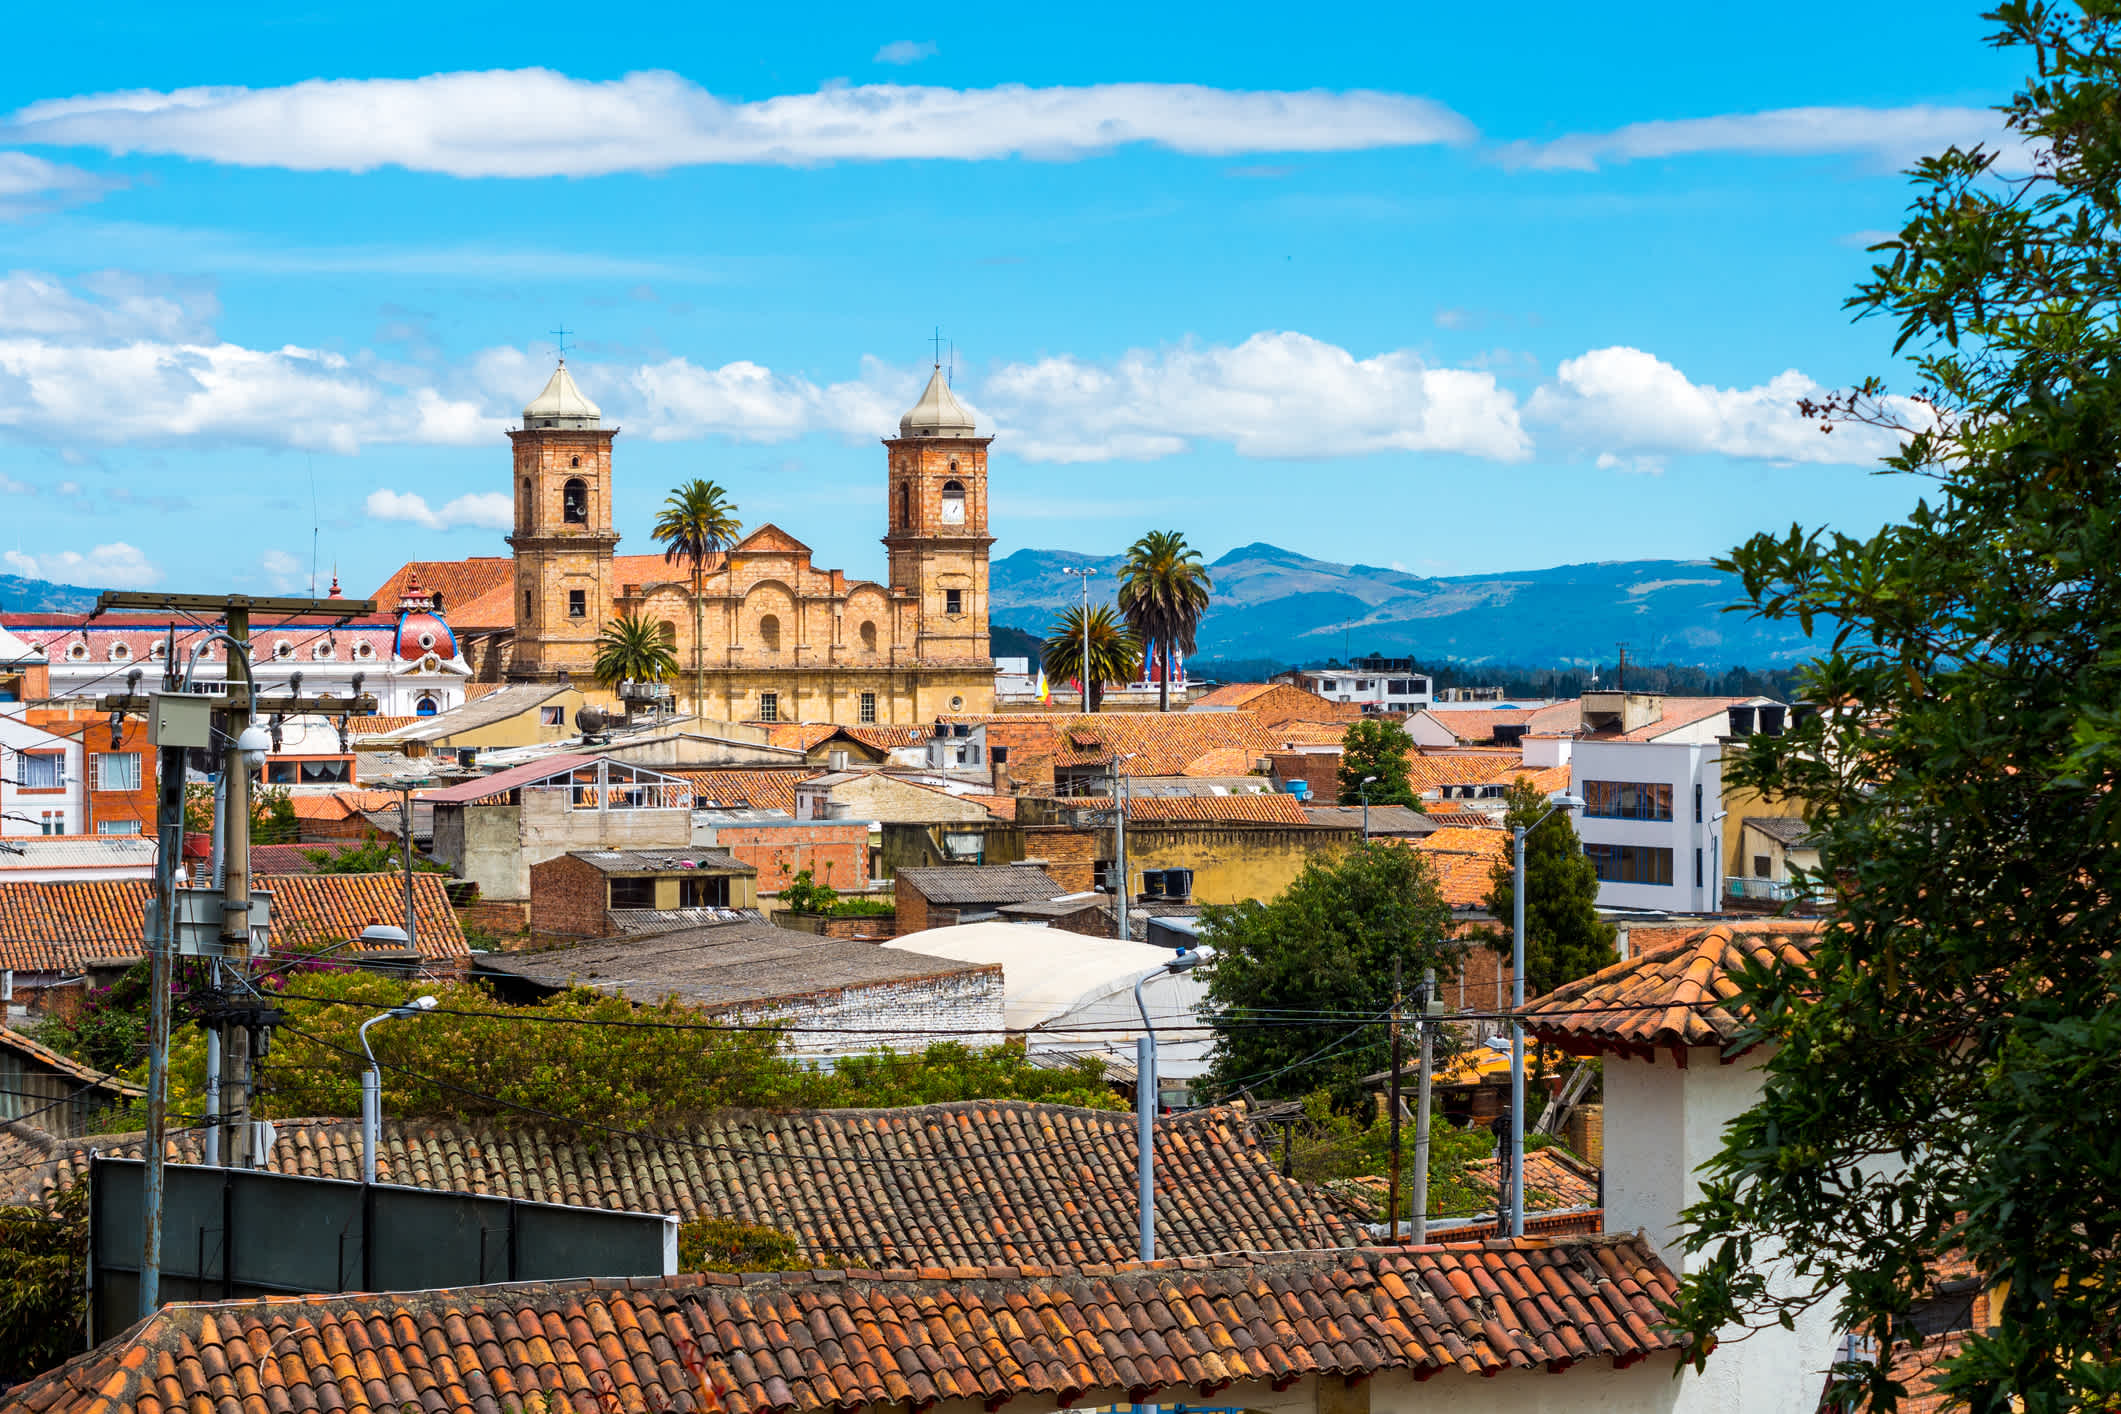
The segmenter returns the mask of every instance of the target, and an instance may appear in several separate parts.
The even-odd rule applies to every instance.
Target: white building
[[[1722,739],[1733,732],[1733,709],[1743,714],[1748,732],[1756,714],[1764,730],[1781,731],[1785,708],[1767,698],[1678,698],[1619,692],[1588,692],[1581,700],[1581,727],[1565,747],[1574,792],[1586,802],[1576,818],[1576,829],[1601,881],[1600,906],[1697,914],[1720,911],[1723,893]],[[1536,749],[1543,759],[1555,753],[1555,745],[1542,740]],[[1527,739],[1527,760],[1535,746]]]
[[[73,835],[86,831],[87,803],[82,740],[50,733],[23,720],[17,707],[15,715],[0,709],[0,835]]]
[[[1434,700],[1432,679],[1416,671],[1412,659],[1370,657],[1354,659],[1346,668],[1310,668],[1278,674],[1274,680],[1290,683],[1332,701],[1358,704],[1367,712],[1405,713],[1426,710]]]
[[[342,624],[317,615],[293,621],[253,623],[251,634],[252,668],[263,699],[300,693],[307,696],[353,697],[357,677],[362,691],[376,696],[379,716],[430,716],[463,704],[472,671],[439,604],[413,584],[394,608]],[[8,689],[25,699],[70,699],[125,691],[130,672],[139,670],[144,691],[158,686],[170,648],[171,619],[165,615],[114,612],[93,618],[79,613],[30,613],[0,615],[0,676],[19,685]],[[194,683],[222,683],[228,675],[227,645],[215,641],[200,651]],[[195,622],[174,621],[175,656],[181,669],[207,631]],[[330,597],[341,597],[335,580]]]

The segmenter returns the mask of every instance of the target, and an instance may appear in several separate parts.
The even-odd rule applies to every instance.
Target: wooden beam
[[[376,613],[376,603],[372,600],[235,595],[215,595],[106,590],[99,595],[93,612],[98,615],[116,609],[150,611],[223,613],[232,607],[248,610],[254,616],[293,615],[314,615],[344,620]]]

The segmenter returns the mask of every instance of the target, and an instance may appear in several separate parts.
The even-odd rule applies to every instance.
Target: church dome
[[[543,390],[523,411],[524,428],[590,429],[600,426],[600,408],[581,393],[562,359]]]
[[[900,437],[972,437],[977,433],[974,419],[954,397],[941,370],[937,367],[918,402],[900,418]]]
[[[401,662],[418,662],[430,654],[446,662],[456,658],[458,653],[453,631],[434,605],[433,600],[419,585],[416,574],[408,573],[399,607],[399,619],[394,638],[394,657]]]

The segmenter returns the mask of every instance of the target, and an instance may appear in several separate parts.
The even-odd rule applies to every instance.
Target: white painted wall
[[[1714,740],[1706,743],[1577,740],[1571,751],[1572,788],[1581,795],[1593,780],[1671,785],[1673,818],[1669,821],[1618,820],[1577,813],[1576,828],[1582,842],[1664,848],[1673,852],[1671,885],[1601,882],[1598,901],[1601,906],[1692,913],[1714,912],[1720,908],[1723,826],[1714,821],[1721,808],[1720,747]],[[1695,850],[1701,850],[1701,884],[1695,885]],[[1700,821],[1696,821],[1695,790],[1701,788]]]
[[[31,725],[18,716],[0,712],[0,835],[79,834],[86,829],[85,766],[80,739],[58,736]],[[63,754],[63,787],[57,790],[26,790],[18,783],[26,779],[20,755],[23,751],[42,752],[57,751]],[[59,813],[59,830],[46,832],[41,822],[46,812]]]

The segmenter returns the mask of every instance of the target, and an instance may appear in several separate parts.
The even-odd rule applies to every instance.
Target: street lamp
[[[1143,1262],[1155,1260],[1155,1218],[1153,1133],[1158,1101],[1156,1036],[1143,999],[1142,985],[1153,978],[1187,972],[1213,957],[1212,948],[1204,947],[1183,951],[1137,979],[1133,994],[1145,1028],[1137,1043],[1137,1087],[1138,1255]]]
[[[1375,774],[1363,778],[1358,787],[1362,805],[1362,839],[1366,847],[1369,839],[1369,804],[1367,796],[1367,787],[1379,779]]]
[[[376,1152],[379,1142],[381,1073],[370,1048],[367,1034],[370,1027],[382,1021],[416,1016],[433,1009],[438,1004],[432,995],[422,995],[405,1004],[391,1008],[363,1022],[357,1032],[369,1065],[362,1077],[362,1161],[363,1183],[374,1184],[376,1175]]]
[[[1523,1173],[1525,1052],[1522,1013],[1524,1005],[1526,864],[1525,843],[1528,835],[1557,812],[1584,808],[1583,798],[1564,792],[1549,796],[1549,809],[1529,825],[1516,827],[1513,832],[1513,934],[1511,1106],[1510,1237],[1522,1237],[1524,1230],[1524,1202]]]

